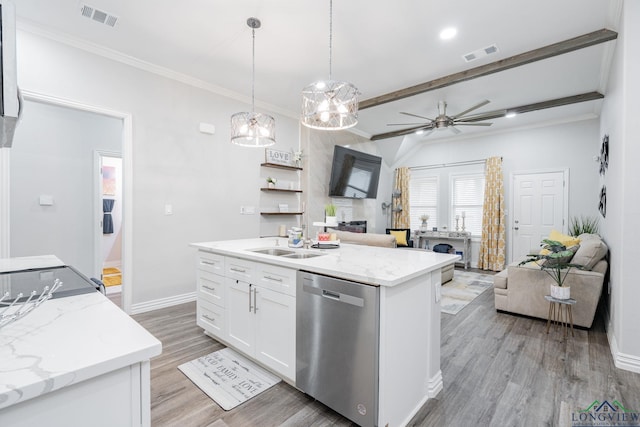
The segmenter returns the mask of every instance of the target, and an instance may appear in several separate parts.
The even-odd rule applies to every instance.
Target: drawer
[[[198,299],[197,304],[197,325],[201,327],[212,335],[223,340],[226,339],[226,321],[224,308],[220,307],[205,300]]]
[[[295,297],[296,291],[296,270],[267,264],[258,264],[257,267],[254,284],[278,292],[293,296]]]
[[[197,275],[198,291],[198,298],[202,298],[221,307],[225,307],[225,294],[224,277],[222,276],[205,271],[198,271]]]
[[[220,275],[224,275],[224,263],[225,257],[221,255],[214,254],[202,251],[198,251],[197,258],[197,269],[202,271],[206,271],[211,273],[215,273]]]
[[[251,261],[234,258],[227,257],[225,260],[225,276],[231,278],[237,279],[246,282],[252,283],[252,276],[255,269],[255,264]]]

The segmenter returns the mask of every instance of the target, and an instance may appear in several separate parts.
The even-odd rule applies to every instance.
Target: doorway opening
[[[123,187],[122,158],[120,154],[101,151],[96,151],[96,186],[97,190],[96,211],[96,259],[97,269],[100,273],[102,282],[104,283],[107,295],[118,306],[122,305],[123,272],[122,241]]]

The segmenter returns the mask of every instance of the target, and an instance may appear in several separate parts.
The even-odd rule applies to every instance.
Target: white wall
[[[598,177],[598,164],[591,159],[599,151],[599,124],[597,119],[527,129],[459,140],[454,140],[438,143],[428,143],[428,137],[424,144],[398,161],[393,167],[430,165],[483,159],[493,156],[502,156],[505,182],[505,200],[507,232],[507,243],[509,241],[512,224],[508,212],[510,208],[510,201],[509,197],[511,189],[510,174],[518,172],[568,168],[570,176],[569,216],[596,215],[599,190]],[[448,181],[448,174],[460,172],[461,168],[441,169],[443,176],[442,180]],[[479,246],[478,241],[472,244],[472,263],[476,265]],[[445,188],[448,183],[442,183],[441,187]],[[444,221],[437,226],[446,225]],[[507,254],[511,253],[508,246]],[[465,169],[471,171],[473,167]]]
[[[194,250],[187,245],[193,242],[258,236],[260,228],[260,215],[240,215],[240,205],[260,206],[260,163],[264,161],[264,150],[233,146],[229,141],[229,122],[232,114],[250,109],[250,105],[97,55],[24,31],[17,34],[18,78],[21,89],[131,114],[133,125],[133,225],[132,304],[139,304],[195,293]],[[278,143],[273,148],[287,150],[298,145],[298,120],[272,113],[276,121]],[[197,128],[200,122],[213,123],[218,130],[213,136],[200,133]],[[173,215],[164,215],[164,204],[173,204]],[[247,81],[247,94],[251,90]]]
[[[640,219],[640,200],[636,186],[640,179],[640,147],[638,143],[640,132],[640,101],[637,96],[640,91],[640,61],[637,54],[640,48],[640,28],[636,25],[640,18],[640,3],[633,1],[625,1],[611,73],[602,112],[600,135],[609,134],[610,155],[609,168],[603,180],[607,187],[607,216],[603,224],[603,235],[610,248],[610,286],[608,334],[616,366],[640,372],[640,314],[637,309],[637,303],[640,299],[637,263],[640,256],[640,232],[638,226]]]
[[[14,143],[10,153],[10,251],[12,256],[55,254],[66,263],[75,267],[89,277],[100,277],[94,270],[94,236],[97,224],[94,212],[94,150],[99,149],[120,152],[122,137],[122,121],[95,114],[35,102],[25,101],[23,119],[17,128]],[[38,199],[42,195],[51,196],[54,203],[50,206],[41,206]]]

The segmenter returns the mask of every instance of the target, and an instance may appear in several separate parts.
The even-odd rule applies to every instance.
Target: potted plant
[[[267,181],[268,188],[272,189],[275,188],[276,182],[277,184],[277,178],[267,177],[266,181]]]
[[[336,206],[333,204],[328,204],[326,205],[325,206],[325,223],[328,224],[333,225],[337,225],[336,210]]]
[[[554,240],[544,239],[541,244],[543,250],[538,254],[529,254],[526,259],[519,263],[520,266],[530,262],[537,262],[542,270],[546,272],[554,281],[550,288],[550,293],[552,297],[559,299],[570,299],[570,287],[563,285],[571,268],[576,267],[582,270],[583,266],[569,263],[576,251],[568,249],[560,242]]]
[[[577,237],[582,234],[599,234],[599,221],[597,217],[591,216],[580,216],[580,218],[576,217],[570,218],[569,232],[571,236]]]

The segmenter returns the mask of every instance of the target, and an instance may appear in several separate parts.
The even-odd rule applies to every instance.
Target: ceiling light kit
[[[231,142],[237,145],[251,147],[267,147],[275,144],[275,122],[274,118],[268,115],[255,112],[255,97],[254,93],[255,79],[255,29],[260,28],[261,24],[260,20],[252,17],[247,20],[247,24],[252,30],[252,86],[251,90],[252,104],[252,108],[251,112],[242,112],[232,115],[231,120]]]
[[[302,90],[302,111],[301,120],[302,124],[310,128],[325,130],[340,130],[350,128],[357,124],[358,114],[358,90],[352,83],[332,80],[332,0],[329,1],[329,79],[313,83]]]

